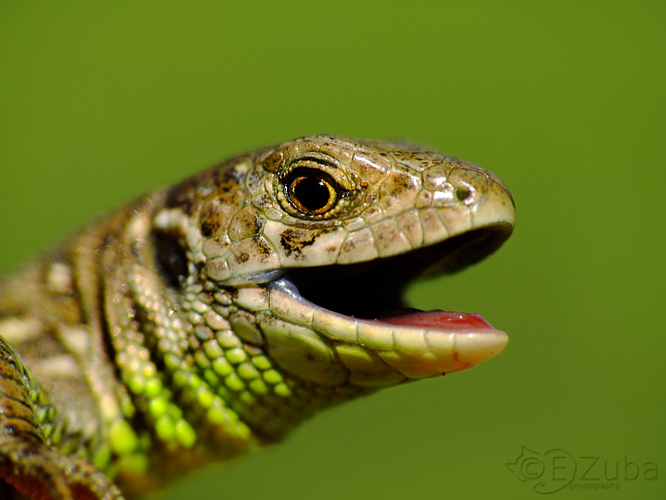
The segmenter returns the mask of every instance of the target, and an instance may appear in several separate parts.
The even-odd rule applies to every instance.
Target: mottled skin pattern
[[[133,496],[160,486],[165,479],[213,460],[222,460],[277,440],[316,411],[387,386],[468,368],[500,352],[507,336],[489,326],[454,330],[427,324],[401,325],[374,319],[385,310],[401,306],[400,291],[417,274],[456,271],[496,250],[511,233],[515,214],[511,195],[494,175],[468,163],[414,145],[358,141],[321,134],[246,153],[201,172],[173,188],[156,190],[93,224],[55,250],[3,282],[0,288],[0,479],[0,497],[45,499],[110,498]]]

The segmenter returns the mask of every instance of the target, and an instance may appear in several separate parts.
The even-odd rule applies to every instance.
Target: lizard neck
[[[118,479],[127,488],[139,491],[155,487],[146,477],[155,478],[179,474],[209,461],[228,459],[243,452],[280,439],[303,420],[319,410],[371,392],[375,389],[348,385],[323,385],[294,376],[278,366],[265,351],[265,342],[256,318],[267,313],[260,308],[267,305],[267,289],[260,285],[242,288],[219,287],[206,280],[202,285],[194,268],[183,281],[171,278],[159,252],[169,252],[153,231],[152,224],[155,208],[161,201],[159,197],[148,201],[128,219],[121,233],[107,241],[100,266],[107,272],[102,292],[108,340],[122,386],[120,406],[123,410],[123,420],[107,422],[110,434],[119,433],[125,443],[115,461]]]

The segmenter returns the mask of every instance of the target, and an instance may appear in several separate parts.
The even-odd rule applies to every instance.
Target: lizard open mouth
[[[477,314],[442,311],[423,311],[407,307],[403,297],[404,288],[416,278],[456,272],[484,258],[496,250],[511,235],[512,225],[499,223],[468,231],[436,244],[399,255],[363,263],[294,269],[284,276],[268,284],[272,304],[278,317],[287,323],[310,327],[334,343],[337,354],[343,357],[347,354],[339,345],[346,345],[355,352],[351,360],[343,360],[349,367],[364,357],[369,366],[357,371],[351,370],[350,380],[361,385],[396,383],[383,372],[387,365],[399,375],[401,380],[420,378],[463,370],[498,354],[509,340],[505,333],[495,329]]]
[[[420,311],[405,304],[403,293],[406,287],[417,278],[454,273],[485,258],[499,248],[510,235],[512,228],[506,223],[469,231],[436,244],[391,257],[354,264],[292,269],[289,273],[290,279],[304,298],[322,307],[342,314],[364,319],[385,319]]]

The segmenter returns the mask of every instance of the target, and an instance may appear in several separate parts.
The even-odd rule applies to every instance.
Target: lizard
[[[456,272],[496,251],[513,232],[516,206],[507,188],[492,172],[420,145],[397,141],[362,141],[324,134],[303,137],[236,156],[198,173],[172,187],[156,189],[91,223],[58,247],[9,276],[0,285],[0,496],[40,500],[109,499],[131,498],[161,487],[169,479],[211,461],[221,461],[279,440],[315,412],[390,386],[465,370],[501,352],[509,338],[477,314],[407,309],[402,292],[414,278]]]

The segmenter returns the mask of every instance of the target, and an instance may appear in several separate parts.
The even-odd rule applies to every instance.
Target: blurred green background
[[[512,190],[519,214],[515,235],[495,256],[464,273],[417,284],[408,293],[415,306],[481,312],[493,325],[508,332],[511,340],[502,355],[468,372],[395,388],[322,414],[302,426],[284,444],[183,479],[154,500],[264,498],[277,499],[538,498],[534,468],[523,470],[524,483],[504,465],[517,460],[524,445],[544,461],[547,450],[562,449],[578,460],[577,485],[612,484],[614,498],[666,498],[666,411],[665,244],[666,4],[661,1],[601,1],[301,2],[4,2],[0,3],[0,273],[5,273],[102,212],[150,188],[170,183],[233,153],[311,133],[328,132],[363,138],[404,138],[420,141],[494,171]],[[586,498],[601,492],[567,487],[555,495]],[[641,469],[637,480],[624,479],[627,461]],[[645,479],[646,461],[657,465],[657,480]],[[598,457],[586,481],[579,479],[593,461],[579,457]]]

